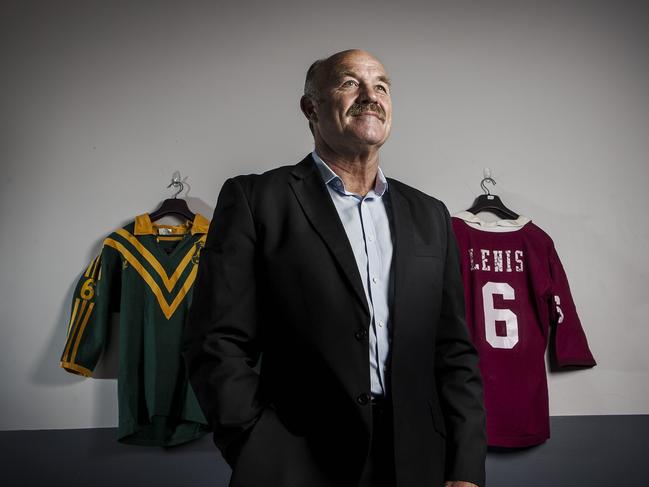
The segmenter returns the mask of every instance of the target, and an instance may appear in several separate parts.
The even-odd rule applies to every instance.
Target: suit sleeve
[[[105,346],[108,333],[108,324],[111,311],[117,311],[119,306],[119,279],[115,277],[121,267],[121,262],[118,254],[112,249],[104,246],[100,255],[93,259],[82,274],[75,288],[65,346],[61,357],[60,366],[68,372],[88,377],[92,376],[95,367]]]
[[[436,340],[435,365],[437,385],[447,432],[446,445],[446,480],[467,480],[483,487],[485,476],[486,438],[482,382],[478,366],[478,354],[471,341],[465,321],[464,291],[460,271],[458,248],[452,231],[448,211],[443,208],[446,227],[447,249],[444,273],[441,314]]]
[[[550,257],[551,292],[550,301],[550,313],[551,325],[556,326],[555,341],[555,354],[558,365],[562,367],[573,366],[593,367],[596,363],[589,348],[585,334],[578,316],[570,290],[567,277],[554,247],[552,246]]]
[[[263,405],[258,398],[259,376],[255,368],[260,355],[256,309],[255,249],[256,237],[253,219],[247,199],[237,179],[229,179],[224,185],[220,193],[201,256],[188,321],[185,329],[183,352],[191,384],[201,407],[214,432],[214,441],[230,464],[234,462],[247,433],[263,410]]]

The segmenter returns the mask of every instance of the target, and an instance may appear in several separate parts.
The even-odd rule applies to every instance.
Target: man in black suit
[[[238,176],[227,181],[221,190],[200,263],[186,335],[184,354],[193,388],[214,431],[214,440],[233,469],[230,485],[236,487],[466,487],[484,484],[485,436],[481,386],[476,352],[469,340],[464,320],[464,301],[456,245],[450,229],[448,212],[441,202],[398,181],[385,178],[379,167],[379,150],[390,134],[392,109],[389,78],[380,62],[364,51],[350,49],[314,63],[308,71],[301,106],[314,136],[315,150],[296,165],[277,168],[261,175]]]

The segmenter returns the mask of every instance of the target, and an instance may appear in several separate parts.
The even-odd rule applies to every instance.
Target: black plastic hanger
[[[493,213],[503,219],[515,219],[520,218],[518,214],[506,207],[498,196],[492,195],[484,183],[489,182],[494,185],[497,183],[490,177],[486,177],[481,182],[481,186],[485,194],[478,196],[474,202],[472,207],[467,210],[469,212],[475,214],[483,211],[487,211]]]
[[[183,217],[187,220],[193,221],[196,215],[189,208],[186,201],[183,199],[178,199],[177,196],[184,190],[184,185],[179,176],[174,175],[172,181],[168,187],[174,186],[179,188],[178,189],[172,198],[165,199],[161,204],[160,207],[153,212],[149,214],[150,220],[154,221],[171,214]]]

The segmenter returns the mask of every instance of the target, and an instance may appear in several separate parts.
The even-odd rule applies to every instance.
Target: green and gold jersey
[[[169,446],[193,440],[208,432],[209,428],[189,384],[181,352],[181,337],[197,272],[199,255],[206,238],[209,221],[198,213],[194,220],[178,226],[153,224],[147,213],[105,238],[101,252],[83,272],[75,290],[65,345],[60,364],[66,371],[91,377],[107,338],[110,313],[119,311],[118,440],[125,443],[155,446]]]

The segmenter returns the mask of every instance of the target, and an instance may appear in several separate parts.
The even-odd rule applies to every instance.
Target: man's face
[[[314,127],[326,144],[333,148],[350,149],[372,146],[380,147],[388,138],[391,126],[392,109],[390,93],[390,83],[384,68],[379,61],[366,52],[360,51],[351,51],[334,60],[329,68],[325,70],[320,80],[319,98],[314,107],[315,117]]]

